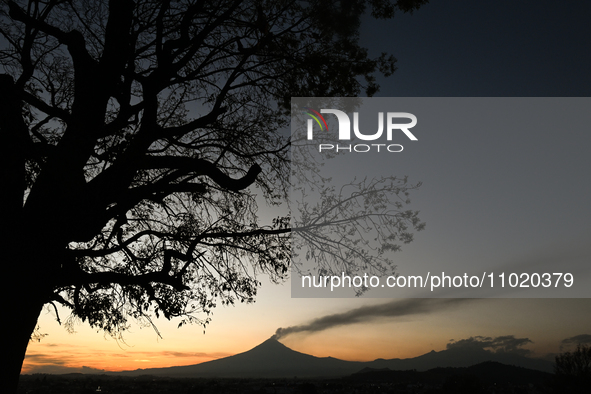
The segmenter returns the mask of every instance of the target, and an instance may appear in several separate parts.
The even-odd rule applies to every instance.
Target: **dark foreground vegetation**
[[[303,379],[295,377],[287,379],[254,379],[172,378],[147,376],[133,377],[126,377],[111,375],[87,375],[79,374],[57,375],[47,375],[39,374],[22,376],[19,388],[19,394],[75,394],[99,393],[104,394],[147,394],[152,393],[173,394],[256,393],[282,394],[319,393],[448,393],[525,393],[578,393],[588,392],[582,387],[575,387],[576,382],[560,381],[552,374],[489,362],[466,368],[438,368],[423,372],[414,371],[366,370],[343,378],[317,379]]]

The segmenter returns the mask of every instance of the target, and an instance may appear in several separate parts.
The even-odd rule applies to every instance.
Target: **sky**
[[[68,333],[48,308],[39,319],[41,342],[31,342],[22,372],[57,372],[107,370],[123,370],[193,364],[246,351],[275,334],[278,328],[296,327],[279,340],[290,348],[304,353],[353,360],[414,357],[435,350],[444,350],[449,343],[480,336],[493,338],[511,335],[532,342],[522,341],[532,356],[549,357],[582,341],[589,341],[591,333],[591,301],[587,299],[460,299],[452,300],[373,298],[371,292],[359,299],[291,298],[290,282],[273,285],[264,279],[255,304],[215,308],[209,327],[187,326],[177,329],[177,321],[156,320],[162,339],[149,327],[134,326],[118,341],[83,324],[74,324],[75,333]],[[555,131],[539,133],[531,127],[515,133],[429,134],[426,130],[409,150],[382,167],[424,183],[412,196],[412,207],[419,210],[428,227],[393,257],[402,265],[424,260],[433,264],[466,266],[481,260],[493,260],[511,267],[526,264],[560,268],[566,261],[588,261],[591,255],[585,245],[591,234],[591,185],[591,156],[585,153],[591,137],[578,129],[563,129],[558,124]],[[433,1],[411,15],[400,14],[392,21],[364,21],[361,39],[374,55],[387,50],[398,58],[398,70],[389,79],[379,78],[381,88],[378,97],[580,97],[591,96],[591,25],[591,5],[587,2],[525,1],[457,1],[449,2]]]

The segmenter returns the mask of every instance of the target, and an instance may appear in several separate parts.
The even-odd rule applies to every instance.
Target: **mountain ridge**
[[[378,359],[371,361],[349,361],[330,357],[319,357],[292,350],[272,337],[249,350],[235,355],[194,365],[144,369],[130,371],[116,372],[120,375],[134,376],[145,375],[180,377],[231,378],[269,378],[302,377],[311,378],[340,377],[356,373],[366,368],[374,369],[409,370],[426,371],[434,368],[457,367],[467,367],[489,361],[552,373],[552,364],[547,361],[509,353],[495,353],[482,349],[450,349],[429,352],[415,358],[399,359]]]

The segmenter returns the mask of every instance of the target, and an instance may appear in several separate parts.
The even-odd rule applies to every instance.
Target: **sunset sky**
[[[314,332],[305,331],[282,338],[281,342],[294,350],[318,356],[330,356],[350,360],[415,357],[431,350],[444,350],[449,342],[478,336],[528,338],[532,356],[546,357],[564,350],[579,341],[591,341],[591,300],[585,299],[474,299],[449,302],[425,299],[410,303],[401,299],[373,298],[371,292],[358,299],[292,299],[289,282],[274,285],[264,279],[255,304],[216,308],[207,329],[194,325],[177,329],[177,321],[155,320],[161,339],[151,327],[134,326],[118,341],[77,323],[73,335],[58,324],[51,308],[40,316],[41,342],[31,342],[22,372],[84,372],[92,369],[123,370],[194,364],[246,351],[272,336],[278,328],[307,324],[328,315],[347,314],[350,323]],[[531,128],[516,136],[500,129],[498,134],[448,135],[422,135],[406,156],[397,157],[387,166],[393,174],[408,175],[424,184],[412,197],[412,207],[419,210],[428,227],[394,257],[402,264],[422,260],[449,266],[468,266],[479,259],[494,260],[509,266],[538,265],[560,269],[566,261],[591,262],[591,249],[586,246],[591,235],[591,156],[588,152],[591,133],[557,128],[553,134],[540,134]],[[443,2],[434,0],[412,15],[397,15],[393,21],[364,24],[362,40],[375,55],[387,50],[398,58],[398,70],[389,79],[381,79],[380,97],[583,97],[591,96],[591,3],[544,1],[466,1]],[[61,311],[62,324],[68,317],[67,311]]]

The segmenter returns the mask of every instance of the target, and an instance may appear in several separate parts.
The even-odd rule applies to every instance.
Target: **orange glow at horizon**
[[[197,343],[192,344],[190,340],[185,342],[185,347],[181,350],[157,350],[163,348],[155,341],[142,341],[130,346],[119,344],[114,346],[113,341],[88,342],[84,335],[68,335],[67,340],[56,344],[43,341],[39,343],[31,343],[22,370],[22,374],[43,373],[64,373],[75,372],[88,373],[104,371],[111,372],[190,365],[201,363],[248,351],[269,338],[258,336],[246,337],[229,347],[225,347],[212,336],[207,343],[207,349]],[[434,349],[432,343],[426,342],[411,331],[402,332],[397,335],[397,339],[384,340],[384,327],[374,327],[374,331],[354,340],[351,331],[344,329],[335,329],[328,335],[310,335],[292,334],[279,341],[292,350],[320,357],[332,357],[352,361],[368,361],[380,358],[390,359],[395,358],[412,358]],[[443,350],[445,344],[438,344],[434,350]],[[194,349],[205,349],[200,352]],[[223,351],[212,350],[223,348]]]
[[[364,303],[383,303],[383,300],[323,300],[322,304],[314,300],[282,299],[278,297],[269,297],[255,304],[229,308],[220,308],[205,334],[202,326],[188,326],[178,329],[176,322],[158,321],[161,338],[151,329],[134,326],[129,329],[123,341],[117,341],[82,324],[75,327],[77,332],[71,335],[56,323],[53,314],[43,314],[40,318],[41,334],[48,334],[38,342],[30,342],[22,370],[22,374],[117,371],[192,365],[221,358],[248,351],[271,337],[278,327],[287,327],[311,321],[315,318],[358,307]],[[281,343],[293,350],[319,357],[331,357],[352,361],[417,357],[433,350],[442,351],[449,342],[481,335],[493,337],[507,335],[531,339],[532,343],[525,346],[538,356],[561,352],[561,340],[581,334],[587,334],[591,317],[591,304],[586,300],[542,300],[528,299],[508,300],[482,300],[464,304],[459,308],[426,315],[408,316],[386,319],[375,319],[365,322],[335,327],[323,331],[295,333],[280,339]]]
[[[40,371],[56,371],[51,373],[60,373],[67,372],[65,368],[74,372],[92,372],[92,370],[115,372],[140,369],[157,368],[197,364],[229,356],[233,353],[215,353],[209,354],[193,352],[159,351],[152,352],[148,351],[133,351],[122,353],[107,353],[93,352],[91,348],[86,351],[82,349],[66,352],[60,351],[60,345],[56,350],[44,352],[46,349],[31,351],[27,353],[21,373],[26,374],[36,373]]]
[[[22,370],[22,374],[45,373],[66,373],[73,372],[88,373],[104,371],[113,372],[142,369],[171,367],[197,364],[229,356],[247,351],[271,337],[263,334],[256,335],[250,334],[240,338],[236,335],[231,336],[236,339],[232,344],[226,335],[215,335],[195,336],[188,333],[159,341],[154,340],[149,331],[135,332],[129,339],[130,344],[119,343],[98,333],[89,333],[90,329],[83,327],[79,333],[72,335],[60,332],[59,327],[52,335],[38,343],[34,342],[30,344]],[[345,328],[332,330],[328,333],[310,335],[292,334],[279,341],[292,350],[320,357],[332,357],[352,361],[367,361],[379,358],[406,358],[415,357],[434,349],[432,344],[417,336],[415,330],[398,333],[397,338],[384,341],[387,325],[381,326],[372,326],[373,330],[360,337],[352,331]],[[442,350],[445,344],[438,344],[435,350]],[[55,335],[54,342],[48,340]]]

